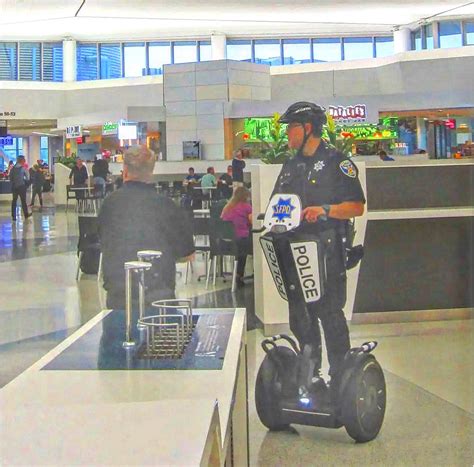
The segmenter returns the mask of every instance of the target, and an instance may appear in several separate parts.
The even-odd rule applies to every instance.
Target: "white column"
[[[397,53],[405,52],[411,50],[411,30],[408,28],[401,28],[394,31],[394,52]]]
[[[68,39],[63,40],[63,82],[69,82],[76,81],[76,40],[68,38]]]
[[[24,154],[29,167],[32,167],[37,161],[40,157],[40,135],[34,135],[24,139],[24,144],[26,139],[28,142],[28,150],[27,154]]]
[[[221,60],[226,59],[226,35],[218,33],[220,34],[213,33],[211,36],[211,44],[212,60]]]

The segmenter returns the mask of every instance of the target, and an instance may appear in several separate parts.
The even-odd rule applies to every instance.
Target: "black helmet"
[[[303,101],[292,104],[279,119],[279,123],[290,123],[294,122],[303,123],[313,123],[313,132],[316,136],[320,136],[322,131],[322,127],[327,121],[326,113],[324,108],[311,102],[305,102]]]

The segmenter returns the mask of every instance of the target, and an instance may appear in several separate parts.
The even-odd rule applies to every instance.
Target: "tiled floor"
[[[248,311],[248,335],[250,450],[251,465],[280,466],[311,465],[401,465],[469,466],[474,464],[474,405],[473,401],[474,345],[472,321],[455,321],[351,326],[352,343],[357,344],[370,338],[380,341],[376,354],[385,371],[388,397],[386,418],[379,437],[371,443],[355,445],[343,429],[337,430],[297,426],[290,432],[269,433],[260,423],[255,410],[253,393],[256,372],[263,357],[260,345],[262,334],[255,326],[252,285],[248,285],[232,295],[228,284],[219,283],[208,291],[194,278],[203,272],[203,262],[199,259],[189,284],[184,285],[184,274],[178,281],[178,296],[192,297],[196,306],[246,306]],[[2,295],[0,303],[0,387],[7,383],[99,311],[104,302],[104,295],[94,276],[83,275],[79,282],[75,281],[77,230],[76,214],[46,209],[26,221],[11,222],[8,203],[0,205],[0,276]]]

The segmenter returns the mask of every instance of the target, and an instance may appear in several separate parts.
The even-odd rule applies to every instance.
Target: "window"
[[[0,80],[17,80],[17,43],[0,42]]]
[[[428,25],[424,26],[424,32],[426,47],[424,48],[429,49],[433,49],[434,47],[433,30],[432,23]]]
[[[354,37],[343,38],[344,50],[344,60],[363,59],[369,58],[373,58],[374,55],[372,38]]]
[[[461,26],[459,22],[439,22],[439,47],[441,48],[462,47],[462,41]]]
[[[77,43],[77,81],[88,80],[93,80],[97,79],[98,75],[97,50],[97,43]]]
[[[311,58],[310,39],[283,39],[283,62],[285,65],[290,64],[298,64],[311,62]]]
[[[413,39],[412,49],[415,50],[422,50],[422,34],[421,29],[417,29],[417,30],[413,32],[412,41]]]
[[[264,40],[254,40],[255,56],[255,63],[258,63],[270,65],[281,65],[282,63],[280,43],[280,40],[276,39],[268,39]]]
[[[122,74],[121,59],[121,48],[120,44],[100,44],[100,79],[120,78]]]
[[[163,65],[171,63],[171,47],[169,42],[154,42],[149,44],[148,52],[149,56],[149,68],[148,73],[151,75],[161,75],[163,72]]]
[[[15,162],[18,156],[24,154],[22,153],[23,147],[23,138],[19,138],[15,137],[13,140],[12,145],[4,145],[3,147],[3,151],[7,157],[9,159],[14,161]]]
[[[388,56],[393,55],[394,51],[394,47],[393,38],[392,36],[388,37],[375,37],[376,57],[384,57]]]
[[[252,61],[252,49],[250,40],[227,40],[227,59],[243,61]]]
[[[339,38],[328,38],[324,39],[323,38],[319,39],[312,39],[313,53],[313,60],[316,62],[324,62],[339,61],[342,59],[341,52],[341,43]]]
[[[209,41],[199,41],[199,50],[198,61],[208,61],[212,60],[212,51],[211,42]]]
[[[195,41],[182,41],[178,42],[174,42],[173,47],[174,56],[173,57],[173,63],[177,64],[180,63],[188,63],[197,61],[197,45]]]
[[[124,77],[133,77],[142,76],[146,75],[146,52],[144,43],[126,43],[123,50],[124,62]]]
[[[474,22],[464,23],[464,28],[466,37],[465,44],[468,45],[474,45]]]
[[[41,136],[40,139],[40,159],[44,162],[48,164],[49,164],[49,138],[46,136]]]
[[[19,45],[19,66],[20,72],[19,80],[38,81],[41,79],[41,43],[26,43],[21,42]]]
[[[63,52],[62,43],[43,43],[43,54],[42,71],[43,75],[42,77],[43,81],[63,81]]]

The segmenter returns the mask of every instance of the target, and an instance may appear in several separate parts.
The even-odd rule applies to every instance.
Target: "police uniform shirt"
[[[344,202],[366,202],[365,197],[358,176],[358,170],[351,160],[338,151],[328,147],[322,140],[314,156],[296,156],[285,163],[276,182],[273,194],[277,193],[298,194],[302,203],[302,207],[340,204]],[[330,218],[323,224],[318,222],[320,228],[332,228],[345,221]]]
[[[176,260],[194,253],[194,245],[192,233],[192,226],[185,212],[170,199],[157,194],[154,184],[130,181],[125,183],[122,188],[109,195],[104,201],[98,219],[101,248],[103,256],[104,288],[110,293],[121,294],[124,289],[124,262],[137,260],[137,250],[158,250],[162,252],[162,257],[154,263],[152,274],[147,274],[147,289],[168,291],[172,296],[175,292]]]

